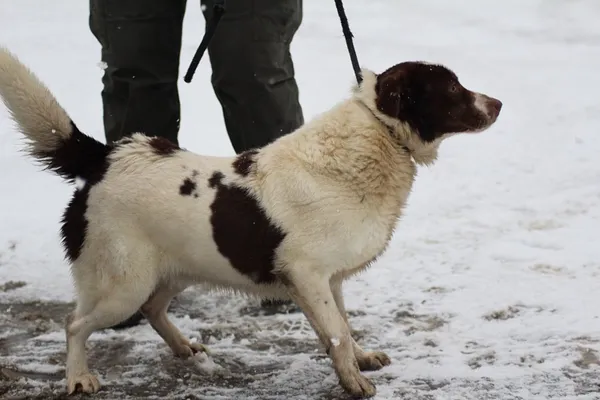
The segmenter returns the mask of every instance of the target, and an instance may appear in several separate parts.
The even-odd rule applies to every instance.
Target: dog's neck
[[[377,75],[373,72],[367,69],[361,69],[363,80],[360,85],[355,86],[353,95],[355,99],[361,106],[366,108],[377,121],[388,131],[391,136],[404,150],[408,152],[416,164],[421,165],[431,165],[436,161],[441,138],[430,143],[423,142],[407,123],[398,120],[388,116],[378,110],[376,104],[376,91]]]
[[[412,150],[400,140],[398,140],[398,136],[396,133],[396,128],[392,126],[387,123],[382,119],[369,107],[361,100],[358,100],[359,104],[364,108],[387,130],[389,134],[394,140],[398,141],[402,149],[412,156]]]

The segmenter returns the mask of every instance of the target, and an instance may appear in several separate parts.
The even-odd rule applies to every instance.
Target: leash
[[[191,62],[187,72],[185,75],[184,80],[186,83],[190,83],[196,70],[207,47],[215,32],[219,22],[225,11],[225,0],[215,0],[215,3],[213,7],[213,15],[207,24],[206,30],[201,42]]]
[[[357,56],[352,39],[353,35],[350,30],[348,20],[345,13],[342,0],[335,0],[335,2],[338,13],[342,27],[343,32],[347,46],[351,61],[358,84],[362,83],[362,77],[360,71],[360,67]]]
[[[216,0],[213,9],[213,15],[208,24],[202,40],[191,62],[187,72],[184,77],[185,83],[190,83],[202,57],[207,47],[215,32],[219,22],[225,11],[225,0]],[[342,0],[335,0],[335,4],[342,27],[342,29],[348,50],[352,65],[358,84],[362,83],[362,77],[360,71],[360,67],[353,41],[353,35],[350,30],[348,20],[344,8]]]

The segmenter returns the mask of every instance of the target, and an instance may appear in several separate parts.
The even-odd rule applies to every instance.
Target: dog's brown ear
[[[407,72],[402,67],[396,66],[384,72],[377,77],[376,92],[376,105],[378,110],[390,117],[403,120],[402,117],[406,110],[406,102],[410,102],[410,97]]]

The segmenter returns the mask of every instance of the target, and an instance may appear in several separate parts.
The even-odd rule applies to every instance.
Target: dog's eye
[[[450,88],[450,92],[453,93],[457,93],[458,91],[458,84],[457,86],[454,82],[453,84],[451,84]]]

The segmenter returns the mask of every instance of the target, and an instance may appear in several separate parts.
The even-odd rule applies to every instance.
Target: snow
[[[195,363],[195,367],[199,370],[203,372],[211,374],[222,371],[223,369],[222,367],[215,363],[216,362],[204,353],[197,353],[192,359]]]
[[[540,399],[585,400],[600,399],[599,365],[580,361],[600,350],[600,187],[600,104],[598,100],[600,60],[600,1],[594,0],[506,0],[479,5],[478,0],[417,0],[398,2],[345,0],[345,5],[361,66],[380,71],[403,60],[424,60],[449,65],[467,87],[497,97],[505,104],[496,126],[482,134],[457,136],[443,144],[437,164],[420,170],[412,195],[389,249],[370,270],[348,282],[344,290],[353,328],[365,335],[360,342],[366,349],[386,351],[393,364],[369,375],[378,387],[377,399]],[[0,294],[0,302],[69,301],[74,297],[69,270],[60,246],[59,221],[73,189],[31,162],[22,151],[23,141],[10,122],[6,110],[0,106],[0,284],[22,280],[26,285]],[[74,0],[55,2],[21,0],[0,2],[0,38],[49,86],[82,130],[103,141],[102,126],[100,48],[88,28],[88,3]],[[327,360],[315,357],[314,334],[302,315],[258,317],[239,316],[248,299],[197,291],[188,294],[202,318],[178,316],[174,322],[186,335],[197,336],[199,331],[216,332],[207,343],[214,353],[259,370],[275,359],[283,365],[249,386],[255,390],[287,390],[283,398],[298,399],[335,390],[337,381]],[[306,120],[348,95],[354,77],[333,1],[305,2],[304,20],[292,48]],[[182,114],[180,142],[188,149],[212,155],[233,155],[210,82],[210,66],[206,54],[191,84],[181,83]],[[143,383],[164,372],[143,370],[143,363],[171,355],[151,328],[145,325],[122,332],[98,332],[90,340],[131,340],[143,381],[137,374],[124,378]],[[22,352],[37,355],[24,361],[21,354],[0,355],[0,363],[20,364],[42,374],[55,368],[44,363],[42,342],[55,343],[57,351],[64,351],[64,334],[58,329],[23,345]],[[197,2],[188,3],[180,69],[184,74],[203,34],[204,20]],[[235,389],[211,388],[209,382],[188,387],[189,393],[212,393],[215,398],[232,398]],[[199,369],[217,370],[218,359]],[[281,353],[289,343],[296,343],[293,351]],[[267,344],[258,351],[252,346],[261,340]],[[102,371],[107,366],[97,363],[91,368]]]

